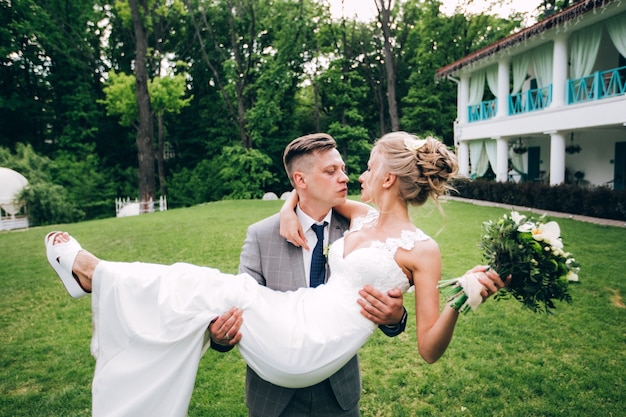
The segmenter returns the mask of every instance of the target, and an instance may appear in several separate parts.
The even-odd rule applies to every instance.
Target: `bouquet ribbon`
[[[482,301],[481,291],[483,290],[483,286],[478,280],[478,274],[469,272],[461,277],[440,281],[438,288],[442,289],[442,293],[446,296],[446,302],[454,309],[460,312],[465,313],[471,309],[476,310]]]

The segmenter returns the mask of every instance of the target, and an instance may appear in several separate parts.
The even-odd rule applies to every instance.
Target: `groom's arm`
[[[248,228],[246,238],[240,254],[240,261],[238,269],[238,273],[246,273],[253,277],[260,285],[266,285],[266,281],[262,271],[263,271],[261,252],[259,231],[257,229],[261,226],[257,225],[253,225]]]

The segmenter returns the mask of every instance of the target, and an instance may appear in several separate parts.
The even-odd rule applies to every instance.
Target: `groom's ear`
[[[293,173],[293,182],[295,187],[300,188],[305,187],[306,183],[304,176],[301,172],[297,171]]]

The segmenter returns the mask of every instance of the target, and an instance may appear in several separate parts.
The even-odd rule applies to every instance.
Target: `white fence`
[[[28,218],[24,216],[9,216],[5,217],[0,217],[0,230],[8,230],[28,228],[29,226]]]
[[[152,199],[146,202],[141,202],[136,199],[132,201],[129,197],[125,199],[121,198],[115,198],[116,213],[116,217],[120,217],[133,216],[145,213],[150,213],[155,211],[155,205]],[[167,200],[165,196],[161,196],[158,203],[159,211],[167,211]]]

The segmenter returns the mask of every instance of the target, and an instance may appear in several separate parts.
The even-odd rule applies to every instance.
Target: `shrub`
[[[618,220],[626,220],[626,190],[613,190],[606,187],[581,187],[577,185],[563,184],[552,186],[546,184],[529,182],[519,183],[505,183],[483,180],[456,179],[454,186],[457,194],[464,198],[490,201],[500,203],[534,208],[551,211],[562,212],[580,215]]]
[[[30,225],[32,226],[65,223],[73,223],[84,219],[85,213],[68,199],[68,193],[66,189],[59,185],[46,182],[32,183],[20,193],[20,200],[24,201],[26,206]]]

